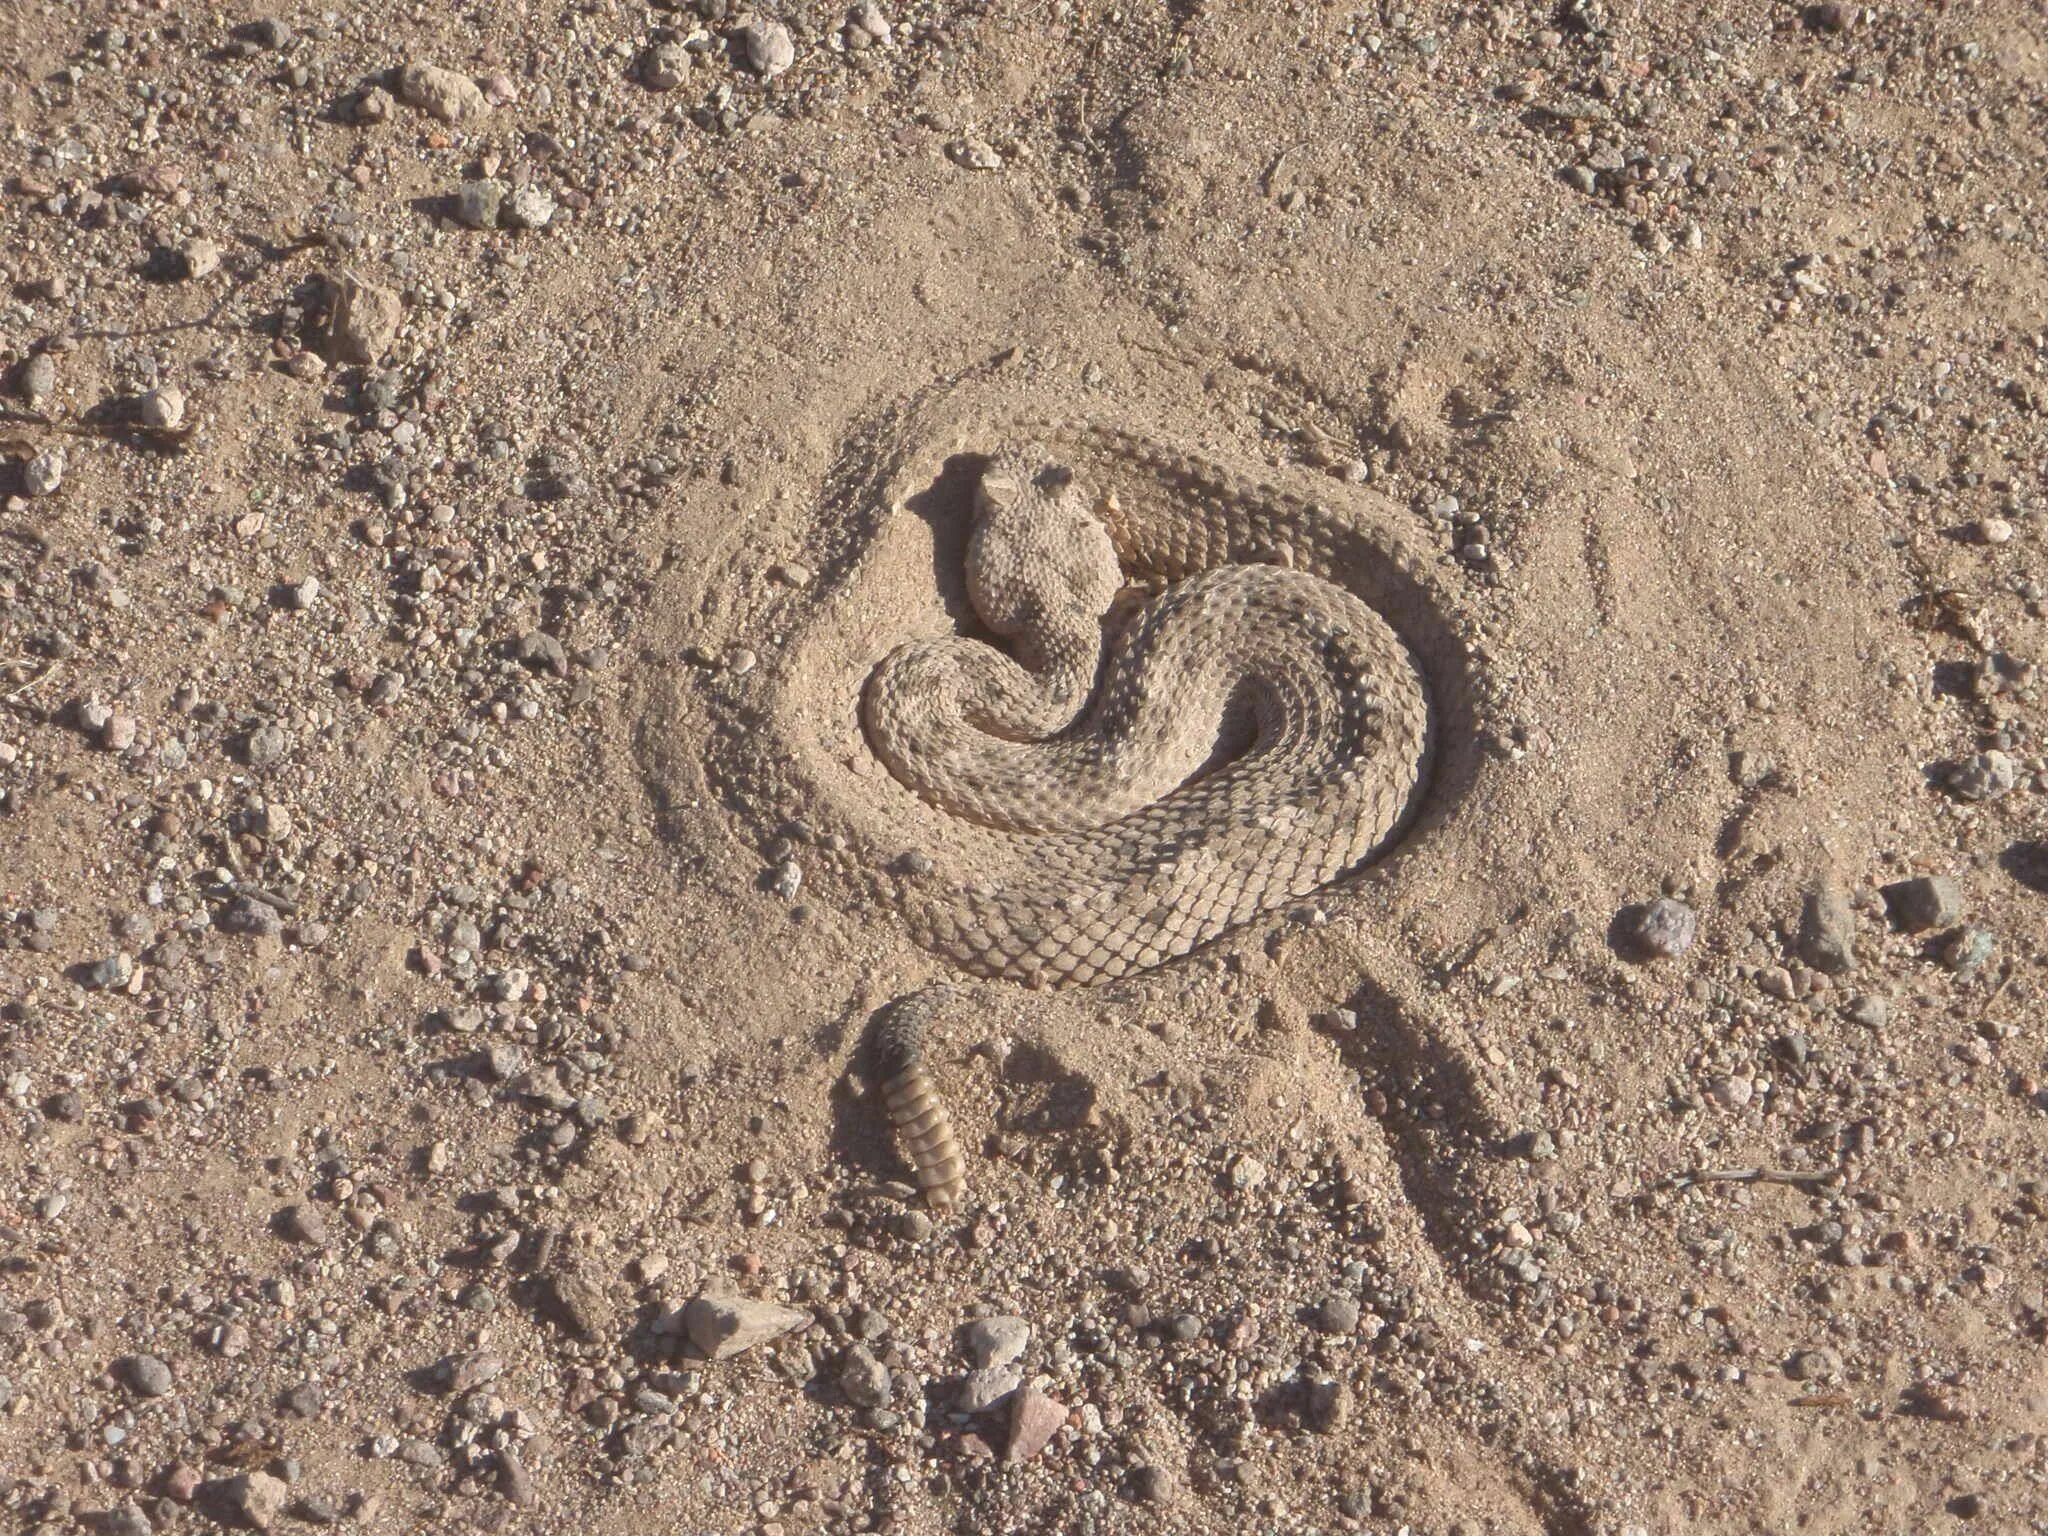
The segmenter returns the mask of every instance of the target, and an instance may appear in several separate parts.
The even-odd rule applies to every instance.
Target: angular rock
[[[772,1303],[735,1296],[706,1295],[693,1298],[683,1307],[682,1326],[691,1345],[701,1356],[720,1361],[779,1337],[810,1322],[809,1314]]]
[[[458,190],[455,201],[455,216],[458,222],[471,229],[484,230],[494,228],[498,222],[505,192],[504,184],[494,179],[485,178],[465,182]]]
[[[288,1499],[288,1486],[280,1479],[264,1472],[251,1472],[213,1486],[219,1505],[229,1519],[248,1528],[262,1531],[272,1529],[283,1515]]]
[[[222,258],[221,248],[216,241],[196,236],[179,247],[177,253],[177,269],[180,276],[187,281],[202,280],[220,269]]]
[[[517,1508],[531,1508],[537,1500],[537,1494],[531,1476],[514,1446],[507,1445],[498,1450],[497,1455],[500,1490],[504,1497]]]
[[[89,1528],[108,1536],[151,1536],[153,1528],[148,1518],[137,1504],[131,1500],[87,1518],[85,1522]]]
[[[277,1231],[288,1240],[313,1245],[324,1244],[328,1234],[326,1218],[317,1206],[302,1203],[289,1206],[280,1211],[274,1221]]]
[[[489,115],[490,105],[481,87],[466,75],[430,64],[414,62],[406,64],[400,71],[397,93],[399,99],[444,123],[455,124]]]
[[[998,1405],[1017,1389],[1021,1382],[1021,1372],[1013,1365],[974,1370],[964,1378],[956,1395],[955,1408],[959,1413],[978,1414]]]
[[[888,1403],[892,1384],[891,1374],[866,1345],[856,1344],[848,1349],[842,1360],[837,1379],[843,1393],[849,1402],[859,1408],[878,1408]]]
[[[1949,926],[1960,919],[1963,909],[1962,894],[1958,884],[1951,876],[1936,875],[1916,877],[1887,885],[1881,890],[1890,915],[1902,930],[1911,933]]]
[[[395,291],[351,275],[343,277],[335,288],[328,334],[328,348],[337,362],[360,364],[374,363],[396,340],[403,313],[401,300]]]
[[[468,1351],[447,1356],[430,1369],[428,1378],[434,1390],[449,1394],[462,1394],[497,1379],[503,1373],[504,1363],[501,1358],[483,1351]]]
[[[1006,1459],[1013,1464],[1030,1460],[1039,1455],[1064,1423],[1066,1414],[1062,1405],[1035,1387],[1019,1389],[1012,1398]]]
[[[1946,788],[1958,799],[1974,802],[1999,799],[2016,787],[2020,770],[2018,762],[2008,753],[1991,749],[1950,765],[1945,775]]]
[[[544,228],[554,219],[557,204],[554,196],[543,186],[530,182],[515,189],[504,205],[501,217],[506,227],[516,230],[536,231]]]
[[[1305,1382],[1302,1412],[1304,1422],[1311,1431],[1321,1434],[1337,1433],[1345,1427],[1350,1418],[1353,1395],[1348,1385],[1341,1380],[1322,1378]]]
[[[985,1370],[1008,1365],[1020,1358],[1029,1344],[1032,1330],[1025,1320],[1011,1315],[975,1319],[965,1330],[965,1346],[969,1358],[977,1369]]]
[[[1855,940],[1855,915],[1840,884],[1831,877],[1823,876],[1806,894],[1799,939],[1801,957],[1816,970],[1832,975],[1844,975],[1856,969]]]
[[[546,1312],[555,1321],[572,1333],[585,1340],[596,1340],[608,1335],[616,1320],[615,1310],[602,1287],[586,1277],[571,1272],[549,1275],[545,1283],[543,1296]]]
[[[1337,1291],[1326,1296],[1316,1308],[1312,1321],[1319,1332],[1334,1336],[1353,1335],[1358,1329],[1362,1313],[1361,1304],[1353,1297]]]
[[[688,76],[692,62],[686,48],[676,43],[665,43],[650,49],[643,58],[640,67],[640,79],[647,89],[657,92],[666,92],[678,88]]]
[[[1641,959],[1675,958],[1687,953],[1697,937],[1698,917],[1694,910],[1683,902],[1665,896],[1644,905],[1625,908],[1617,917],[1615,927],[1616,944],[1628,955]]]

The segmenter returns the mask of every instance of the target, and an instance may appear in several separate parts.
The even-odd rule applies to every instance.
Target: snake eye
[[[1075,477],[1071,467],[1060,464],[1047,464],[1040,468],[1034,477],[1034,484],[1042,490],[1055,491],[1063,488],[1072,483]]]

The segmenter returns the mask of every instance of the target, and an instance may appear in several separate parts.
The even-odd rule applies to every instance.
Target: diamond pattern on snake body
[[[1030,857],[1007,882],[912,898],[905,906],[922,942],[974,973],[1034,984],[1089,984],[1152,968],[1356,869],[1395,841],[1419,802],[1433,746],[1430,700],[1408,647],[1382,614],[1330,574],[1375,552],[1339,519],[1306,501],[1244,484],[1112,429],[1042,423],[988,458],[975,490],[966,571],[969,600],[998,643],[958,634],[902,643],[870,674],[861,704],[868,741],[897,783],[936,809],[1024,840]]]

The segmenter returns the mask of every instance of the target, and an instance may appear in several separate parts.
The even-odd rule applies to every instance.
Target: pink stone
[[[1007,1459],[1012,1464],[1027,1461],[1039,1455],[1065,1421],[1065,1409],[1052,1398],[1035,1388],[1026,1387],[1013,1393]]]

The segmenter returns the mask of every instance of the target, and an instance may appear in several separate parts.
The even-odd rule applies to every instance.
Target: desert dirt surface
[[[0,1525],[18,1531],[997,1532],[1713,1533],[2048,1530],[2047,786],[2038,667],[2048,612],[2048,11],[2020,0],[1234,3],[1230,0],[533,3],[306,8],[0,0]],[[1021,413],[1103,425],[1356,519],[1409,552],[1430,609],[1437,758],[1392,854],[1164,963],[1081,987],[988,980],[932,952],[908,914],[1032,853],[898,784],[862,731],[863,681],[899,642],[976,629],[961,575],[975,471]],[[922,1065],[965,1156],[957,1204],[920,1199],[867,1044],[878,1009],[935,984]]]

